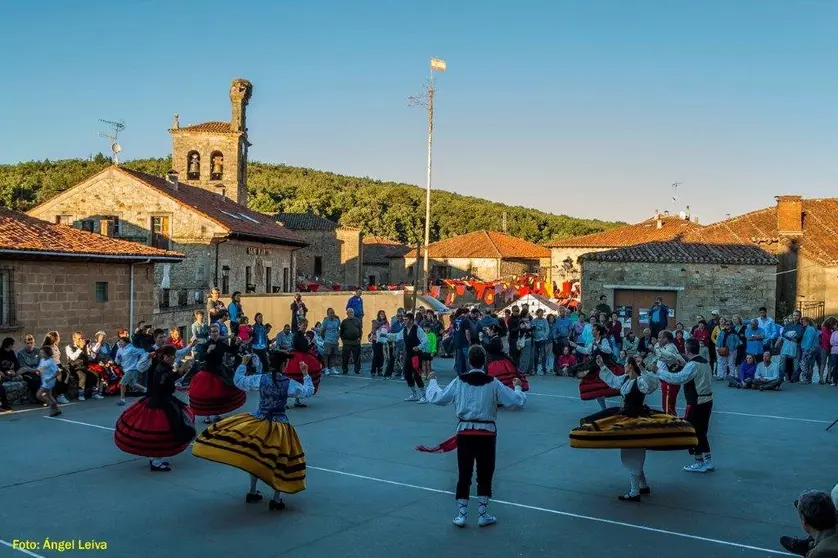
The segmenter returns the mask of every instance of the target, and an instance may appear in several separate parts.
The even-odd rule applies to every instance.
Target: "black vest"
[[[694,379],[693,379],[683,385],[685,399],[688,405],[697,405],[699,396]],[[695,362],[699,365],[705,365],[709,367],[708,361],[700,356],[690,359],[690,362]]]
[[[637,380],[636,379],[629,393],[624,396],[622,414],[631,417],[638,417],[646,414],[645,398],[645,394],[641,392],[637,384]]]
[[[420,342],[418,334],[418,326],[414,324],[410,329],[406,336],[405,345],[407,355],[412,355],[414,348],[419,346]]]

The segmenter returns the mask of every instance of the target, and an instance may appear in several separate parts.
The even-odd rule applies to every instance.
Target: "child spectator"
[[[569,368],[576,364],[576,358],[571,354],[571,350],[570,346],[566,345],[562,348],[562,353],[559,357],[557,369],[557,375],[569,375]]]
[[[38,366],[38,370],[41,378],[41,387],[37,390],[36,398],[48,405],[50,409],[50,417],[58,416],[62,414],[55,399],[52,395],[51,391],[55,387],[58,368],[54,361],[54,347],[50,346],[43,346],[41,349],[41,359]]]
[[[432,362],[437,353],[438,338],[436,333],[432,329],[432,324],[426,321],[423,327],[427,340],[427,351],[422,353],[421,357],[422,363],[423,379],[427,380],[429,373],[432,372]]]
[[[249,344],[251,340],[253,332],[253,327],[249,323],[249,319],[245,316],[241,316],[238,329],[238,336],[243,344]]]

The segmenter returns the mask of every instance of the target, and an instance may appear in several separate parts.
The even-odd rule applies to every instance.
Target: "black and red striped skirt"
[[[171,457],[179,454],[188,448],[195,436],[194,415],[189,406],[178,402],[170,403],[174,407],[168,410],[161,408],[148,408],[148,397],[144,397],[125,409],[117,421],[114,436],[115,445],[123,452],[143,457],[156,458]],[[172,415],[181,420],[181,424],[174,427],[169,419]]]
[[[600,379],[598,371],[594,370],[583,377],[579,385],[580,397],[583,401],[593,400],[599,398],[606,398],[620,396],[619,390],[611,388]],[[615,375],[622,375],[624,372],[624,367],[614,364],[608,367]]]
[[[487,373],[496,378],[503,384],[511,389],[514,389],[513,379],[518,378],[521,382],[521,389],[525,392],[529,390],[529,384],[526,375],[520,372],[515,364],[512,360],[505,358],[489,361],[487,368]]]
[[[246,401],[246,393],[233,386],[228,385],[216,374],[206,370],[200,370],[189,385],[189,405],[196,416],[207,416],[220,415],[234,411],[244,405]]]

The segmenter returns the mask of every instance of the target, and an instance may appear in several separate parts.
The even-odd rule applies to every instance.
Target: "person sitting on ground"
[[[780,375],[779,364],[772,360],[771,350],[766,350],[763,354],[763,360],[757,366],[756,371],[750,387],[761,391],[770,389],[779,390],[783,380]]]
[[[749,389],[753,382],[757,367],[757,364],[754,356],[750,354],[747,354],[744,362],[740,365],[737,378],[731,378],[729,382],[729,387]]]
[[[838,558],[838,538],[835,500],[838,495],[838,484],[833,489],[831,494],[821,491],[806,491],[793,503],[798,512],[802,528],[810,536],[806,538],[798,538],[786,536],[781,537],[780,544],[787,550],[793,553],[810,558]]]

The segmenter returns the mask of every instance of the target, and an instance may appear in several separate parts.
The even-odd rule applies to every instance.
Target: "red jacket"
[[[831,350],[830,339],[832,334],[832,330],[826,326],[822,326],[821,331],[820,344],[820,348],[827,351]]]

